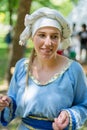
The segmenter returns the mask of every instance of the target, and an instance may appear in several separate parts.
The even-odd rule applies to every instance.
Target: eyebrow
[[[52,32],[54,33],[50,33],[52,34],[59,35],[61,33],[57,32],[59,33]],[[38,30],[38,34],[42,33],[46,33],[47,32],[39,31]]]

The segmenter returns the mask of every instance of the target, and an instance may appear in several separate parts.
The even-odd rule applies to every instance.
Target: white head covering
[[[54,27],[58,28],[61,32],[63,40],[62,41],[62,45],[61,43],[62,47],[60,48],[65,49],[70,45],[71,41],[70,39],[71,31],[70,27],[68,23],[64,17],[56,10],[45,7],[44,7],[42,8],[41,8],[37,10],[33,13],[30,15],[27,14],[25,17],[25,28],[21,35],[20,34],[20,39],[19,44],[21,45],[25,45],[27,39],[28,40],[31,36],[33,37],[35,33],[39,28],[48,26],[53,27]]]
[[[47,17],[42,17],[38,19],[32,26],[32,38],[36,32],[39,28],[48,26],[57,28],[58,29],[61,31],[61,27],[59,23],[55,20]]]

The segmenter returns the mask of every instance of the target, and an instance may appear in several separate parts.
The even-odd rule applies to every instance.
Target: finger
[[[0,95],[0,101],[5,101],[6,100],[6,96],[2,95]]]
[[[59,129],[60,130],[64,130],[62,129],[66,128],[69,123],[69,118],[67,117],[68,118],[63,117],[66,119],[61,119],[60,117],[62,116],[59,117],[54,119],[56,125]]]
[[[7,106],[9,105],[9,102],[5,100],[0,99],[0,106],[4,106],[2,107]]]
[[[10,104],[8,102],[2,103],[4,102],[0,103],[0,107],[6,107]]]
[[[3,96],[2,99],[2,101],[6,103],[7,104],[8,104],[12,101],[11,100],[8,96]]]
[[[62,125],[66,120],[67,117],[66,113],[61,113],[58,118],[58,120]]]
[[[55,122],[52,123],[53,130],[60,130]]]
[[[10,103],[7,101],[0,100],[0,106],[4,105],[8,106],[7,105]],[[1,105],[1,104],[2,104],[3,105]]]
[[[69,118],[67,118],[64,123],[63,123],[59,126],[62,130],[63,129],[67,127],[69,123]]]
[[[61,127],[61,122],[57,119],[59,118],[55,118],[54,120],[54,124],[53,125],[55,129],[56,130],[56,129],[61,130],[62,130]]]
[[[8,99],[8,97],[7,96],[3,96],[2,99],[3,101],[7,101]]]

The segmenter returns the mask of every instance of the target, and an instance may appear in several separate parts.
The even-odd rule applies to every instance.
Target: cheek
[[[54,43],[54,48],[57,50],[59,47],[61,43],[60,44],[61,40],[60,39],[58,40]]]
[[[42,41],[40,38],[36,38],[34,39],[33,40],[33,44],[36,51],[37,51],[42,44],[41,45]]]
[[[59,45],[61,41],[59,38],[55,43],[56,46],[60,46]]]
[[[33,41],[33,42],[35,45],[39,45],[39,42],[40,44],[42,40],[39,38],[35,38]]]

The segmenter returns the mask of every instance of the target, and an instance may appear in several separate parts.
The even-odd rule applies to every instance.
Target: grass
[[[0,84],[3,84],[3,80],[4,81],[7,68],[8,64],[8,55],[7,46],[5,42],[4,41],[4,36],[3,36],[1,37],[0,38]],[[17,127],[20,122],[20,120],[18,119],[13,120],[7,127],[1,127],[0,125],[0,130],[16,130]],[[28,49],[26,50],[25,57],[29,57],[29,55],[31,51],[31,49],[33,46],[31,42],[31,40],[29,46],[28,44]],[[87,123],[84,124],[86,125],[82,126],[84,127],[79,130],[87,130]]]

